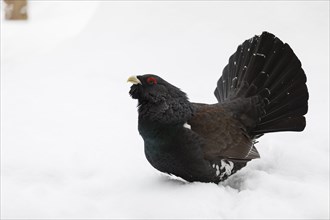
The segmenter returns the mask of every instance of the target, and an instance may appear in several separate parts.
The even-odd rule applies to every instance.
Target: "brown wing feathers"
[[[197,110],[193,118],[187,122],[191,125],[191,129],[205,139],[205,144],[202,146],[205,158],[209,160],[219,160],[219,158],[231,158],[248,160],[260,157],[256,150],[252,151],[253,143],[244,126],[239,121],[235,119],[224,109],[219,104],[212,105],[198,104],[194,104]]]

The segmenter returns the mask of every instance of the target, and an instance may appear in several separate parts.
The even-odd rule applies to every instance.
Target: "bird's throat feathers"
[[[180,95],[176,94],[175,96],[169,94],[160,101],[156,103],[154,102],[150,102],[147,100],[139,100],[138,106],[139,120],[147,121],[152,122],[164,124],[182,124],[188,121],[192,116],[194,112],[194,107],[189,101],[185,93],[184,93],[178,89],[180,93]]]

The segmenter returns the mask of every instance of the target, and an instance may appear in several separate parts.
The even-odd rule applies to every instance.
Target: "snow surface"
[[[290,218],[325,219],[329,217],[329,1],[256,2],[226,1],[135,2],[131,1],[29,1],[30,20],[23,22],[1,21],[1,215],[2,219],[19,218],[40,219],[53,218],[216,218],[220,219],[247,218]],[[243,41],[265,30],[272,32],[292,47],[301,61],[308,78],[310,97],[306,131],[299,133],[282,133],[265,135],[257,145],[262,158],[250,162],[247,167],[219,185],[208,183],[186,183],[159,173],[150,166],[144,157],[142,140],[137,131],[136,101],[129,98],[126,80],[130,75],[151,73],[160,75],[186,92],[192,101],[211,103],[216,101],[213,90],[229,57]]]

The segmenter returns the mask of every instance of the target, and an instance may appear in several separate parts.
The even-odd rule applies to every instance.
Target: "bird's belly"
[[[173,172],[179,170],[181,167],[178,162],[176,158],[169,152],[165,150],[162,150],[154,146],[146,145],[145,146],[145,155],[148,161],[153,167],[162,172],[170,174],[173,174]]]
[[[170,138],[164,138],[160,135],[165,133],[159,132],[152,137],[144,137],[144,146],[146,158],[153,167],[161,172],[174,175],[182,178],[188,181],[213,182],[219,182],[227,178],[238,170],[235,162],[221,161],[221,158],[215,158],[212,162],[204,158],[202,150],[199,146],[202,142],[198,138],[198,136],[194,138],[186,138],[184,131],[182,133],[178,132]]]
[[[168,152],[163,152],[159,151],[155,152],[152,147],[145,146],[145,153],[146,157],[149,162],[153,167],[161,172],[174,175],[182,178],[188,181],[213,182],[218,183],[226,179],[235,173],[247,164],[244,162],[231,161],[226,159],[222,159],[216,162],[207,162],[197,166],[199,168],[196,168],[196,164],[191,163],[191,166],[188,166],[187,163],[182,163],[176,156]]]
[[[191,182],[194,181],[210,182],[214,182],[215,172],[209,163],[205,161],[191,157],[186,157],[181,154],[177,152],[173,152],[165,150],[159,150],[159,148],[152,146],[145,145],[145,154],[147,159],[152,166],[163,173],[172,174],[179,177]],[[154,150],[157,149],[157,151]]]

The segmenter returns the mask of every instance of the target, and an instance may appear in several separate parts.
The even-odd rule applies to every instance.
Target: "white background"
[[[8,218],[219,218],[329,218],[329,1],[281,1],[275,2],[211,1],[207,2],[191,1],[170,2],[96,1],[29,1],[29,21],[1,21],[1,218]],[[213,91],[224,66],[239,44],[262,31],[272,32],[285,42],[289,43],[301,61],[307,76],[310,96],[306,130],[300,134],[291,132],[265,135],[257,145],[261,157],[223,183],[184,183],[161,174],[152,168],[144,157],[142,140],[137,131],[136,101],[131,99],[128,94],[130,84],[125,83],[128,76],[148,73],[157,74],[186,92],[192,101],[210,103],[216,102]]]

